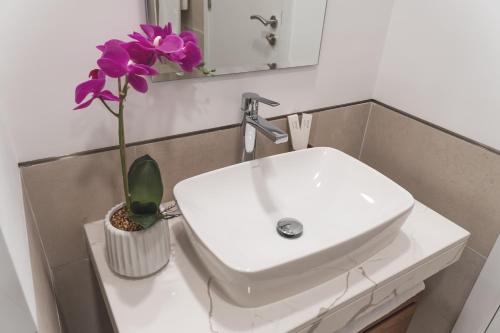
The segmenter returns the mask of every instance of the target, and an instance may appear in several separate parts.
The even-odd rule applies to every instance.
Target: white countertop
[[[116,333],[146,333],[173,332],[177,333],[232,332],[278,333],[283,332],[328,332],[352,326],[354,321],[361,320],[369,314],[377,312],[381,306],[399,299],[408,299],[423,288],[422,281],[458,260],[469,236],[468,232],[420,203],[417,202],[395,241],[371,258],[353,269],[323,284],[299,294],[272,304],[257,308],[242,308],[234,305],[221,298],[211,285],[211,278],[194,253],[184,229],[182,217],[170,220],[172,247],[172,254],[169,264],[158,273],[145,279],[135,280],[122,278],[111,272],[106,263],[103,221],[88,223],[85,227],[91,257]]]

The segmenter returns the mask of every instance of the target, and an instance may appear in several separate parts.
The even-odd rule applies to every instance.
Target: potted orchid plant
[[[112,39],[96,47],[102,53],[97,62],[97,68],[92,70],[89,75],[90,79],[78,85],[75,92],[76,110],[84,109],[98,99],[104,107],[118,121],[118,134],[124,201],[111,209],[106,216],[104,224],[106,239],[106,256],[110,269],[120,275],[130,277],[141,277],[151,275],[165,266],[168,262],[170,254],[169,229],[166,220],[174,215],[161,208],[163,189],[160,171],[157,162],[148,155],[138,158],[127,171],[124,123],[125,105],[127,96],[131,89],[144,94],[148,91],[148,83],[146,78],[158,74],[153,66],[158,61],[176,63],[183,71],[190,72],[196,69],[201,69],[202,57],[195,34],[188,31],[179,34],[173,33],[171,23],[163,27],[152,25],[140,25],[143,33],[135,32],[129,35],[130,41]],[[107,79],[117,80],[117,93],[105,89]]]

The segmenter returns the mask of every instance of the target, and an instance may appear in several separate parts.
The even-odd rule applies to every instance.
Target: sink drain
[[[291,238],[289,239],[299,238],[303,233],[303,226],[297,219],[286,217],[288,218],[283,218],[278,221],[277,226],[276,228],[279,235],[285,238]]]

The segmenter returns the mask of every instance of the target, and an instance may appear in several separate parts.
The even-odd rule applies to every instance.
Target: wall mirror
[[[199,43],[203,53],[205,66],[214,76],[227,74],[314,65],[318,64],[327,0],[146,0],[146,14],[148,23],[162,26],[171,21],[174,31],[189,30],[195,32],[199,39]],[[205,76],[201,72],[196,72],[183,74],[173,65],[160,63],[157,68],[161,74],[154,77],[152,81],[164,81]]]

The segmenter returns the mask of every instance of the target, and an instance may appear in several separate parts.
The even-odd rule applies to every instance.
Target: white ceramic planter
[[[113,214],[124,205],[123,203],[114,207],[107,213],[104,224],[106,243],[106,258],[109,266],[112,271],[119,275],[132,278],[146,277],[158,271],[168,263],[170,256],[170,246],[169,229],[167,220],[163,220],[159,221],[150,228],[145,230],[130,232],[117,229],[111,224],[110,219]]]

